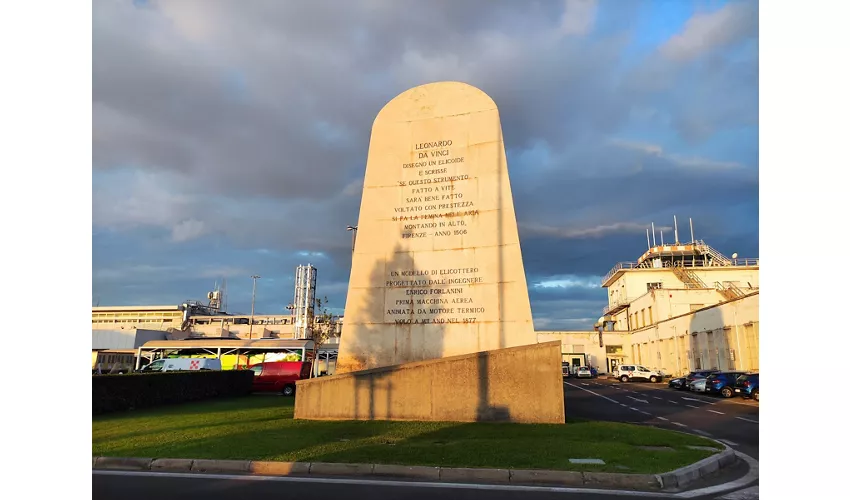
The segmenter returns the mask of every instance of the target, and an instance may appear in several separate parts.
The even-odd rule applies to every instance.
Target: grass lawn
[[[195,403],[93,417],[93,456],[232,459],[319,462],[375,463],[459,467],[485,467],[606,471],[610,472],[663,473],[692,463],[709,456],[712,452],[689,449],[687,445],[718,446],[702,438],[643,426],[606,422],[569,420],[566,425],[540,424],[358,421],[306,421],[293,419],[294,399],[270,395],[255,396]],[[573,465],[568,458],[601,458],[606,465]],[[676,451],[646,450],[638,446],[668,446]]]

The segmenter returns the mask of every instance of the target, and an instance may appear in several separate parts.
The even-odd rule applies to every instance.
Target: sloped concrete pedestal
[[[563,382],[561,370],[561,346],[559,341],[554,341],[384,367],[306,380],[297,381],[295,408],[295,419],[330,420],[400,420],[469,422],[488,421],[531,423],[565,423]]]

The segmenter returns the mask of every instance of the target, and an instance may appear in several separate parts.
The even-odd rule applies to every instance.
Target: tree
[[[327,308],[328,302],[327,297],[314,299],[314,308],[310,313],[312,316],[307,320],[311,328],[311,335],[314,343],[313,352],[313,358],[311,372],[311,377],[315,370],[316,363],[318,360],[318,352],[321,346],[326,343],[329,339],[336,335],[338,326],[337,319]]]

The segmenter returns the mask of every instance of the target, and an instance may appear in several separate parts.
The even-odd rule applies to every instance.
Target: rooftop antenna
[[[695,241],[693,227],[692,218],[689,218],[691,235],[691,242],[694,243]]]
[[[655,232],[654,226],[654,222],[651,223],[652,231],[652,241],[654,247],[656,245]]]
[[[679,244],[678,229],[676,216],[674,214],[674,236],[675,244],[677,245]]]
[[[650,238],[649,233],[649,228],[647,228],[646,231],[647,242],[648,246],[648,250],[651,250]]]
[[[662,248],[664,246],[663,233],[663,229],[660,229],[660,238]]]

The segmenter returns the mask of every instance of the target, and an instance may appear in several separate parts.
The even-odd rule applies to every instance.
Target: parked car
[[[576,377],[579,378],[592,378],[593,376],[591,371],[589,367],[581,366],[577,368],[576,373]]]
[[[688,384],[688,390],[695,392],[706,392],[706,384],[707,378],[701,378],[693,381]]]
[[[621,365],[617,367],[615,375],[621,382],[627,382],[633,380],[646,380],[653,383],[661,381],[663,377],[662,373],[658,371],[654,371],[640,365]]]
[[[218,370],[222,369],[220,360],[212,358],[167,358],[156,360],[147,365],[139,371],[144,372],[188,371]]]
[[[749,397],[757,401],[759,400],[759,373],[751,373],[742,375],[736,380],[735,389],[734,388],[735,393],[740,395],[743,397]]]
[[[688,389],[691,382],[699,379],[703,379],[714,373],[720,372],[719,370],[711,369],[706,370],[698,370],[689,372],[685,377],[686,380],[684,389]]]
[[[267,362],[255,364],[248,368],[254,372],[252,387],[252,391],[259,392],[280,392],[285,396],[292,396],[295,392],[297,380],[306,379],[310,377],[311,363],[307,362],[301,362],[282,361],[278,362]]]
[[[679,390],[683,390],[687,389],[686,377],[682,377],[672,378],[668,383],[668,387]]]
[[[709,375],[706,379],[705,392],[708,393],[719,394],[725,398],[729,398],[735,395],[734,390],[737,378],[745,373],[740,371],[729,371],[725,372],[719,372]]]

